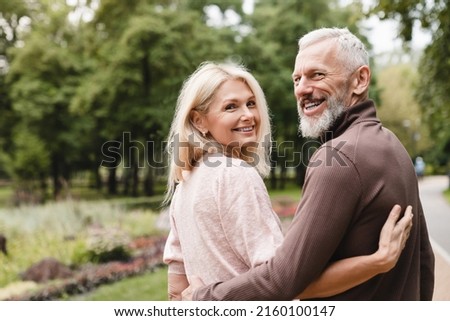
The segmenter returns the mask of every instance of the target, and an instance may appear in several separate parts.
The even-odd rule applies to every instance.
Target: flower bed
[[[100,264],[88,264],[75,271],[73,277],[66,279],[55,280],[42,285],[36,289],[19,295],[14,295],[6,300],[35,301],[54,300],[69,295],[81,294],[92,290],[101,285],[118,281],[124,278],[144,273],[144,272],[151,271],[162,265],[162,258],[166,237],[164,236],[155,237],[140,238],[131,242],[130,247],[136,250],[137,254],[130,259],[124,262],[111,262]]]

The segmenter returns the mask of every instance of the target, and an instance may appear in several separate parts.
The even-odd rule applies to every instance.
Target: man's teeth
[[[315,103],[311,103],[305,104],[305,109],[308,110],[312,109],[320,105],[321,103],[322,102],[317,102]]]
[[[240,128],[236,129],[236,131],[247,132],[253,130],[253,127],[246,127],[244,128]]]

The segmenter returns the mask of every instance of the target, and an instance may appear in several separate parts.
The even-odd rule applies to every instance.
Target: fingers
[[[412,212],[412,206],[407,206],[405,213],[401,219],[399,220],[397,224],[401,227],[405,229],[411,228],[412,224],[413,213]]]
[[[407,216],[409,221],[408,226],[408,236],[410,232],[413,225],[413,220],[412,222],[413,217],[412,206],[408,206],[405,212],[405,216]]]
[[[393,234],[395,234],[397,225],[396,224],[401,212],[401,208],[399,205],[395,205],[391,210],[387,219],[381,231],[380,236],[380,245],[386,244],[387,246],[393,237]],[[397,231],[398,234],[400,234],[400,231]]]
[[[406,216],[412,219],[413,214],[412,210],[412,206],[410,205],[408,205],[405,211],[404,217],[405,216]]]
[[[391,210],[387,220],[387,223],[392,224],[393,226],[395,225],[397,221],[400,216],[401,212],[401,208],[397,203]]]
[[[405,213],[401,220],[397,223],[397,227],[401,229],[402,229],[403,234],[402,232],[401,246],[402,250],[404,248],[408,239],[409,238],[413,223],[412,222],[413,215],[412,210],[412,206],[408,206],[405,211]]]

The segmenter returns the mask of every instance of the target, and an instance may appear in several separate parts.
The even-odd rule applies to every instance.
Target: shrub
[[[91,230],[86,243],[86,257],[89,262],[96,263],[105,263],[111,261],[125,261],[131,257],[131,253],[128,244],[130,243],[130,239],[126,233],[118,229],[112,228],[104,229],[106,228],[95,228]]]

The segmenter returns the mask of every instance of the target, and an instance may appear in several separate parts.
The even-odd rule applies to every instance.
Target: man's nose
[[[301,79],[297,81],[294,85],[294,93],[297,98],[299,98],[305,95],[311,94],[313,90],[310,82],[307,78],[303,77]]]

